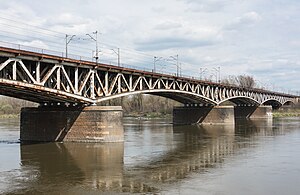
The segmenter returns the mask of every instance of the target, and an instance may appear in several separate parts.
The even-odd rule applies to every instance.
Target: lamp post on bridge
[[[179,66],[179,71],[181,77],[182,75],[182,63],[180,61]]]
[[[163,59],[163,57],[160,57],[154,56],[153,67],[153,72],[156,72],[156,62],[157,62]]]
[[[120,48],[117,48],[117,52],[115,49],[110,49],[117,55],[118,59],[118,65],[120,68]]]
[[[85,34],[92,40],[95,41],[96,45],[96,52],[94,56],[93,56],[96,60],[96,68],[98,64],[99,53],[98,48],[98,31],[94,31],[96,32],[92,32],[93,36],[89,34]],[[95,99],[95,93],[94,89],[95,83],[94,79],[95,77],[95,73],[93,69],[93,73],[92,71],[90,82],[91,82],[90,86],[91,96],[92,99]],[[95,103],[91,104],[93,105],[93,106],[97,104]]]
[[[220,83],[221,82],[220,71],[220,66],[212,69],[217,72],[216,73],[215,75],[216,77],[216,82]]]
[[[208,72],[208,69],[206,68],[200,68],[200,73],[199,71],[200,76],[200,80],[202,80],[202,77],[207,70]]]
[[[70,35],[66,34],[65,37],[65,51],[66,59],[68,56],[68,45],[73,39],[76,35]]]
[[[179,60],[179,55],[178,54],[174,56],[170,56],[169,58],[171,58],[167,61],[174,61],[177,63],[175,64],[177,68],[177,78],[179,75],[179,63],[178,58]]]
[[[94,31],[96,32],[92,32],[93,36],[89,34],[85,34],[90,37],[91,40],[95,41],[96,45],[96,52],[94,56],[93,56],[96,60],[96,64],[98,64],[98,60],[99,56],[98,57],[99,53],[98,55],[99,51],[98,50],[98,31]]]

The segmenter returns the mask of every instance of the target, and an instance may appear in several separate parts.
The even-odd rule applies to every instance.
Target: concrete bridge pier
[[[63,141],[80,142],[124,142],[124,133],[122,120],[123,118],[123,111],[121,106],[99,106],[77,107],[65,107],[43,106],[34,108],[32,107],[22,108],[21,113],[20,136],[20,140],[23,142],[59,142]]]
[[[266,105],[263,105],[259,106],[236,106],[234,107],[235,117],[238,118],[254,118],[252,119],[259,118],[271,118],[272,116],[272,106]]]
[[[214,106],[216,107],[210,106],[185,106],[183,107],[178,107],[173,109],[173,124],[177,125],[181,125],[198,124],[198,123],[205,124],[234,124],[234,107],[232,106]]]

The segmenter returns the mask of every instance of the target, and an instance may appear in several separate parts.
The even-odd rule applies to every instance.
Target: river
[[[237,121],[236,125],[174,126],[169,121],[160,119],[144,120],[124,118],[125,143],[96,144],[92,143],[52,143],[24,145],[19,143],[19,119],[0,119],[0,194],[115,194],[122,193],[126,194],[135,193],[158,194],[210,194],[217,195],[228,194],[232,195],[249,194],[271,194],[300,194],[300,118],[287,118],[268,120],[245,120]]]

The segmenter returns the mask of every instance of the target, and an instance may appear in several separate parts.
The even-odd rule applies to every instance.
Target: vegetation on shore
[[[109,100],[105,102],[101,103],[101,105],[106,106],[122,106],[124,112],[124,116],[134,117],[153,118],[171,118],[172,114],[173,107],[181,105],[181,104],[170,99],[162,97],[150,95],[145,95],[140,94],[136,95],[130,96]],[[0,96],[0,118],[18,118],[22,107],[34,107],[38,106],[38,104],[18,99],[8,97]]]
[[[37,106],[37,104],[23,100],[12,98],[8,97],[0,96],[0,118],[3,119],[14,118],[18,118],[20,115],[20,111],[22,107],[30,107]]]
[[[124,114],[125,117],[143,118],[151,119],[162,118],[168,119],[172,118],[172,114],[168,113],[167,114],[161,113],[152,112],[150,113],[146,113],[142,114],[140,113],[136,113]]]
[[[122,106],[124,112],[124,116],[132,117],[153,118],[171,118],[172,116],[173,108],[177,106],[181,106],[181,103],[172,100],[167,98],[152,95],[144,94],[139,94],[135,95],[132,95],[106,101],[100,104],[104,106]],[[8,97],[0,96],[0,118],[15,118],[19,117],[21,108],[24,107],[36,107],[38,104],[18,99]],[[247,88],[251,88],[258,87],[257,84],[252,76],[241,75],[237,76],[229,76],[221,81],[221,83],[236,86]],[[300,108],[298,104],[295,107],[287,109],[281,109],[273,112],[273,117],[300,117]]]
[[[290,108],[292,109],[287,109],[275,111],[273,113],[273,117],[275,118],[290,117],[300,117],[300,109],[298,108]]]
[[[138,95],[134,95],[120,98],[107,101],[102,103],[101,105],[108,106],[108,105],[113,106],[122,106],[124,112],[124,116],[136,117],[155,118],[170,118],[172,115],[173,107],[180,106],[181,104],[177,102],[167,98],[157,96],[137,94]]]
[[[21,116],[18,114],[1,114],[0,117],[0,119],[7,119],[18,118]]]

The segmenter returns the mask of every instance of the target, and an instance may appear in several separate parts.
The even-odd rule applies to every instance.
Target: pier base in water
[[[178,125],[185,125],[201,123],[204,124],[234,124],[234,107],[232,106],[217,106],[213,107],[207,106],[199,106],[197,107],[180,107],[174,108],[173,113],[173,124]]]
[[[258,107],[257,108],[252,114],[252,115],[249,117],[254,119],[257,118],[272,118],[273,115],[272,112],[273,109],[272,106],[267,105],[263,105]]]
[[[272,118],[272,106],[266,105],[263,105],[259,106],[235,106],[235,117],[238,118],[254,118],[252,119],[259,118]]]
[[[26,108],[22,108],[21,113],[20,140],[23,142],[54,142],[58,141],[91,142],[124,142],[124,133],[122,120],[123,118],[123,111],[121,106],[90,106],[85,108],[73,107],[48,107]]]

